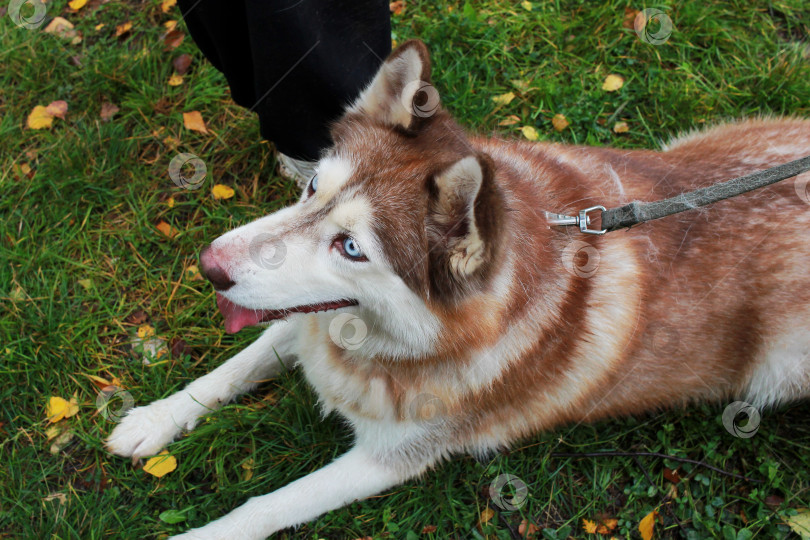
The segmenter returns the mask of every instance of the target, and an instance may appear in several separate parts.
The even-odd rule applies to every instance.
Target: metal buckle
[[[581,232],[587,234],[601,235],[607,233],[606,229],[599,230],[587,228],[590,224],[590,218],[589,213],[597,210],[606,211],[605,207],[600,205],[587,208],[579,211],[578,216],[570,216],[548,212],[544,212],[549,225],[558,226],[579,226]]]

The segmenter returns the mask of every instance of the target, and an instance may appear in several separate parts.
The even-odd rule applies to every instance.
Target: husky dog
[[[269,494],[253,498],[220,519],[179,537],[204,539],[263,538],[416,477],[454,453],[485,455],[531,434],[565,424],[636,413],[692,402],[741,398],[758,407],[810,396],[810,174],[700,209],[597,237],[547,224],[543,212],[570,213],[592,205],[617,206],[636,200],[657,200],[810,155],[810,121],[795,119],[763,119],[729,124],[674,140],[663,152],[567,146],[469,137],[440,106],[430,79],[429,54],[421,41],[408,41],[396,50],[332,130],[334,146],[325,152],[299,203],[224,234],[201,252],[201,269],[213,284],[227,332],[274,320],[257,341],[215,370],[165,399],[131,410],[110,436],[106,445],[115,454],[137,458],[154,455],[205,414],[294,363],[300,366],[326,412],[336,410],[351,423],[357,440],[353,448],[332,463]]]

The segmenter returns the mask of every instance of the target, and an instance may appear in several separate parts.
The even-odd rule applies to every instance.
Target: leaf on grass
[[[84,289],[89,291],[92,287],[93,283],[91,279],[80,279],[79,281],[78,279],[78,284],[84,288]]]
[[[225,185],[220,184],[216,184],[212,189],[212,194],[215,199],[219,200],[232,198],[236,192],[230,187]]]
[[[527,1],[523,1],[522,3],[521,1],[521,5],[525,10],[529,11],[532,11],[533,6],[531,2]]]
[[[810,539],[810,509],[806,508],[798,508],[796,514],[791,516],[786,516],[786,522],[790,528],[804,540]]]
[[[76,36],[76,32],[72,23],[62,17],[57,16],[53,18],[49,24],[42,30],[46,33],[53,34],[60,37],[71,39]]]
[[[540,531],[540,528],[528,520],[525,519],[520,522],[518,529],[518,532],[521,538],[531,539],[536,537],[536,533]]]
[[[624,82],[624,78],[618,75],[610,74],[605,79],[602,86],[603,90],[610,92],[616,91],[623,87]]]
[[[433,525],[425,525],[422,530],[422,534],[428,534],[436,532],[437,528],[437,526]]]
[[[164,13],[168,13],[171,9],[171,8],[175,6],[177,0],[162,0],[161,7],[162,12]]]
[[[50,396],[47,408],[47,416],[50,423],[55,423],[65,418],[71,417],[77,414],[79,410],[77,400],[75,396],[69,401],[57,396]]]
[[[614,518],[610,518],[606,519],[601,519],[598,526],[596,530],[598,534],[607,535],[616,528],[618,524],[618,520]]]
[[[243,481],[248,481],[253,477],[254,461],[252,458],[249,458],[243,462],[241,466],[244,471],[243,476]]]
[[[77,11],[81,9],[83,7],[88,3],[88,0],[71,0],[68,4],[68,5],[72,10]]]
[[[495,514],[494,510],[488,507],[480,513],[479,523],[484,524],[491,520]]]
[[[132,22],[128,21],[124,23],[116,26],[116,29],[114,35],[115,37],[119,37],[131,31],[132,27]]]
[[[190,66],[192,62],[192,56],[184,52],[173,60],[172,64],[175,70],[179,75],[183,75],[188,72]]]
[[[653,536],[655,521],[658,515],[657,511],[653,510],[653,511],[646,515],[639,523],[638,528],[643,540],[651,540]]]
[[[156,226],[156,227],[163,235],[168,237],[173,238],[179,234],[179,231],[164,221],[160,221]]]
[[[565,115],[558,113],[553,117],[551,121],[553,126],[556,131],[561,132],[570,125]]]
[[[167,450],[163,450],[159,455],[151,458],[147,461],[143,468],[143,470],[149,474],[159,478],[175,470],[177,466],[177,460],[173,455],[169,454]]]
[[[627,123],[622,121],[620,122],[616,122],[613,127],[613,131],[616,133],[625,133],[629,131],[629,127]]]
[[[530,126],[525,126],[521,128],[522,135],[527,139],[531,141],[536,141],[539,139],[539,135],[537,131],[534,127]]]
[[[597,526],[597,524],[593,521],[585,519],[583,519],[583,529],[586,533],[591,534],[596,534]]]
[[[163,26],[166,28],[167,32],[174,30],[178,22],[177,20],[170,20],[163,23]]]
[[[168,85],[171,86],[177,86],[183,83],[183,76],[176,73],[173,73],[170,77],[168,81]]]
[[[54,425],[48,428],[45,433],[47,437],[47,440],[51,440],[57,436],[61,433],[61,430],[59,426]]]
[[[509,104],[515,97],[515,95],[512,91],[504,94],[492,97],[492,101],[497,105],[501,106]]]
[[[46,108],[46,112],[52,116],[57,118],[64,119],[66,114],[68,110],[68,104],[63,100],[57,100],[49,104]]]
[[[170,524],[174,524],[182,522],[186,520],[185,510],[170,509],[163,512],[158,515],[159,519],[164,522]]]
[[[51,128],[53,121],[53,116],[48,113],[46,107],[41,105],[36,105],[27,118],[27,126],[31,129],[36,129]]]
[[[150,325],[146,324],[140,326],[137,330],[137,337],[142,338],[140,339],[151,337],[155,335],[155,329]]]
[[[396,0],[389,3],[389,9],[392,14],[396,16],[401,15],[405,8],[405,0]]]
[[[167,33],[163,38],[164,44],[164,50],[171,50],[176,48],[183,42],[184,38],[184,33],[181,31],[174,28]]]
[[[176,205],[176,201],[173,196],[170,196],[167,200],[166,202],[168,207],[171,208],[172,208]]]
[[[194,281],[203,279],[201,275],[197,266],[195,265],[191,265],[185,269],[185,277],[190,280]]]
[[[184,125],[187,129],[198,132],[207,134],[208,132],[207,128],[200,112],[198,111],[191,111],[189,112],[184,112],[183,115]]]
[[[105,23],[101,23],[99,24],[98,24],[93,28],[97,31],[101,30],[102,28],[106,26],[106,24]]]
[[[623,21],[622,26],[627,29],[633,30],[635,27],[635,20],[640,11],[632,8],[626,7]]]
[[[63,432],[55,439],[50,448],[50,453],[54,455],[58,454],[62,450],[74,439],[74,434],[71,430],[67,430]]]
[[[112,103],[104,101],[106,102],[102,102],[100,116],[102,120],[106,122],[111,120],[114,115],[120,111],[119,107]]]
[[[513,125],[519,123],[521,119],[516,115],[509,115],[509,116],[499,122],[498,125],[503,126],[508,126]]]

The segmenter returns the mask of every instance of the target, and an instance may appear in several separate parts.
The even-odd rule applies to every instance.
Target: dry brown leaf
[[[519,535],[523,538],[528,539],[534,538],[536,537],[535,533],[539,532],[540,528],[534,524],[525,519],[519,524],[518,531]]]
[[[176,28],[171,30],[165,35],[163,39],[164,43],[164,50],[171,50],[176,48],[183,42],[184,38],[184,33]]]
[[[405,0],[396,0],[389,3],[389,8],[391,13],[396,16],[401,15],[405,8]]]
[[[434,532],[437,530],[437,526],[433,525],[425,525],[422,530],[422,534],[429,534]]]
[[[586,533],[591,534],[596,534],[597,526],[597,524],[593,521],[585,519],[583,519],[583,529]]]
[[[603,90],[610,92],[616,91],[622,88],[624,83],[624,78],[618,75],[610,74],[605,79],[602,86]]]
[[[629,127],[627,123],[623,121],[619,122],[616,122],[613,127],[613,131],[616,133],[625,133],[629,131]]]
[[[177,0],[162,0],[161,7],[162,12],[164,13],[168,13],[171,9],[171,8],[175,6]]]
[[[635,28],[634,24],[636,17],[640,11],[632,8],[626,7],[623,21],[622,26],[627,29],[633,30]]]
[[[505,119],[500,121],[497,125],[504,126],[508,126],[516,124],[520,122],[522,120],[516,115],[510,115],[505,118]]]
[[[66,114],[68,110],[68,104],[63,100],[58,100],[49,104],[46,108],[46,112],[52,116],[57,118],[64,119]]]
[[[207,128],[200,112],[198,111],[191,111],[189,112],[184,112],[183,115],[184,125],[187,129],[198,132],[207,134],[208,132]]]
[[[175,58],[172,63],[175,70],[179,75],[183,75],[187,73],[191,64],[192,60],[191,54],[184,53]]]
[[[75,35],[74,25],[66,19],[57,16],[53,18],[49,24],[43,29],[44,32],[67,38],[73,38]]]
[[[553,117],[551,121],[553,126],[556,131],[561,132],[570,125],[565,115],[558,113]]]
[[[119,37],[131,31],[132,27],[132,22],[128,21],[124,23],[116,26],[116,29],[114,35],[115,37]]]
[[[111,120],[114,115],[120,111],[119,107],[112,103],[104,101],[106,102],[102,102],[100,116],[102,120],[106,122]]]

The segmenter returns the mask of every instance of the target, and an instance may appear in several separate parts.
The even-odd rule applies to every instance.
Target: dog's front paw
[[[155,455],[167,445],[185,429],[193,428],[192,422],[182,420],[179,410],[171,404],[170,398],[158,401],[149,405],[132,409],[115,428],[106,441],[106,446],[109,451],[120,456],[131,457],[136,460],[144,456]]]

